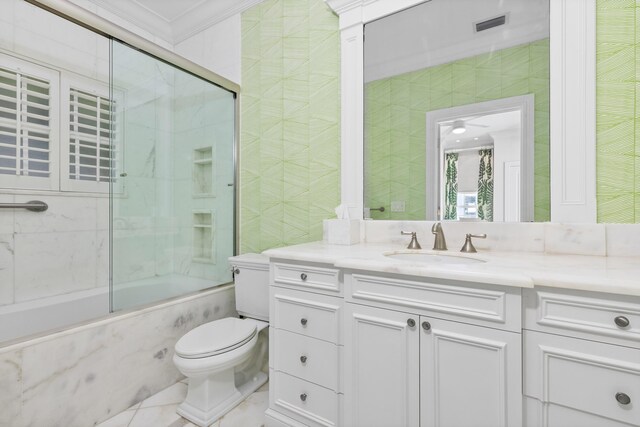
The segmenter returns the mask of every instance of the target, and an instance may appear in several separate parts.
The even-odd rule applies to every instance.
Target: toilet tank
[[[228,258],[229,263],[234,269],[236,309],[239,314],[246,317],[267,321],[269,320],[269,258],[260,254],[249,253]]]

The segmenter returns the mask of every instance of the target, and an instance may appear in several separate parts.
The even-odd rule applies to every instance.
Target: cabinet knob
[[[306,393],[302,393],[300,396],[301,401],[304,401],[302,402],[306,401],[307,398],[307,394]]]
[[[233,271],[233,272],[235,275],[239,275],[240,273],[240,272],[239,268],[235,268]]]
[[[425,331],[429,331],[431,329],[431,325],[428,321],[424,321],[423,323],[422,321],[422,327]]]
[[[306,363],[307,359],[307,356],[303,355],[299,357],[301,358],[300,359],[301,363],[304,363],[302,364]]]
[[[615,397],[618,402],[623,405],[627,405],[630,404],[631,400],[629,396],[628,395],[624,393],[619,392],[617,393],[616,393]]]
[[[621,328],[625,328],[629,326],[630,323],[628,318],[624,316],[617,316],[614,320],[615,324],[619,327]]]
[[[306,318],[301,318],[300,323],[302,324],[300,325],[306,326],[308,321],[307,320]]]
[[[302,281],[306,281],[307,279],[307,274],[303,273],[300,276],[300,277]]]
[[[414,319],[410,318],[407,321],[407,325],[410,327],[414,327],[416,323]]]

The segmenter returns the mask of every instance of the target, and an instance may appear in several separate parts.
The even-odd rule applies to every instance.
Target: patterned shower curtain
[[[445,189],[444,199],[445,209],[444,220],[457,220],[457,204],[458,182],[458,153],[445,153]]]
[[[478,203],[478,217],[480,220],[493,221],[493,189],[494,185],[493,180],[493,149],[484,149],[479,151],[480,159],[477,205]]]

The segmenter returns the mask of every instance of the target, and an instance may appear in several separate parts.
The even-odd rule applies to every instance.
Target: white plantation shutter
[[[112,145],[112,136],[115,129],[111,124],[111,113],[113,109],[113,103],[108,99],[72,88],[69,92],[69,179],[109,183],[113,178],[111,161],[114,157],[115,151]]]
[[[121,192],[121,182],[117,182],[116,167],[119,161],[116,149],[118,137],[115,109],[115,102],[109,98],[109,84],[66,72],[62,76],[62,103],[63,119],[61,133],[62,149],[61,156],[61,170],[62,176],[61,185],[62,191],[109,192],[110,184],[114,184],[113,192]]]
[[[53,104],[53,95],[57,94],[57,72],[36,66],[6,55],[0,55],[0,177],[1,187],[51,189],[55,187],[55,178],[57,174],[56,151],[54,146],[57,129],[57,110]]]

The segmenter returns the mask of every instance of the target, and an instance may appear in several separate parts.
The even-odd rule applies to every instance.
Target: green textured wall
[[[337,18],[322,0],[268,0],[242,13],[242,68],[240,180],[240,252],[258,252],[268,248],[322,239],[322,220],[333,216],[333,209],[339,204],[340,174],[340,121],[339,68],[340,42]]]
[[[366,134],[365,155],[365,199],[368,206],[373,207],[385,206],[385,213],[372,212],[372,217],[378,219],[425,220],[426,150],[426,112],[451,107],[532,93],[535,97],[535,151],[534,164],[535,186],[535,221],[548,221],[550,217],[549,172],[549,39],[539,41],[522,45],[368,83],[365,92],[365,130]],[[406,211],[402,213],[392,213],[389,208],[391,200],[404,200]]]
[[[640,18],[640,9],[635,0],[597,0],[597,31],[596,35],[597,51],[597,89],[596,93],[597,111],[597,151],[596,155],[597,169],[597,186],[598,222],[627,223],[640,223],[640,111],[639,107],[640,71],[636,64],[640,47],[640,28],[637,23]]]

